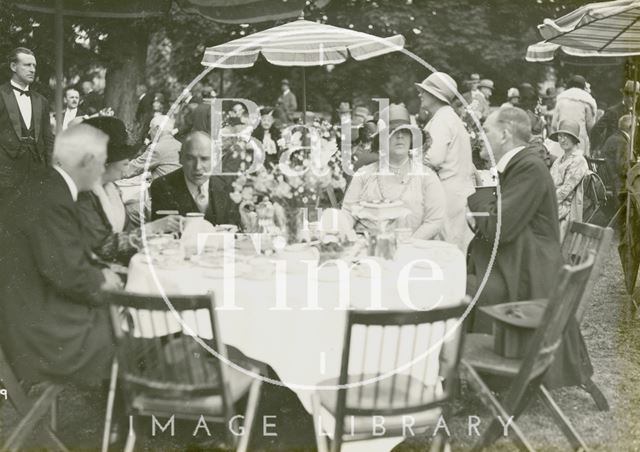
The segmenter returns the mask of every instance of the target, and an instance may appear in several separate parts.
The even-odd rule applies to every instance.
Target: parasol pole
[[[306,124],[306,113],[307,109],[306,92],[306,73],[304,65],[302,68],[302,109],[303,107],[302,121],[303,125]]]
[[[55,73],[56,80],[55,95],[56,127],[56,133],[61,132],[63,121],[62,111],[63,103],[62,99],[63,97],[63,47],[64,43],[63,28],[63,0],[56,0],[55,13],[55,52],[56,56]]]
[[[635,139],[637,132],[637,121],[636,104],[638,100],[638,94],[635,85],[639,80],[638,73],[638,65],[640,62],[636,60],[634,65],[634,91],[632,107],[632,124],[629,143],[627,172],[628,173],[632,166],[634,154]],[[632,265],[632,249],[633,247],[631,241],[631,210],[632,206],[630,193],[626,189],[626,211],[625,226],[626,244],[627,242],[626,250],[627,266]],[[633,293],[633,288],[630,288],[630,292]],[[626,271],[632,271],[628,267]]]

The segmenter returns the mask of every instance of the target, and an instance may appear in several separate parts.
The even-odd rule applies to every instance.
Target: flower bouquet
[[[233,183],[233,191],[230,195],[231,199],[239,205],[245,229],[255,229],[259,232],[276,233],[286,233],[289,243],[297,243],[302,223],[301,208],[317,206],[323,190],[330,189],[344,190],[346,186],[335,136],[330,127],[318,121],[304,133],[286,128],[279,143],[282,152],[278,164],[271,168],[261,167],[252,172],[240,175]],[[251,161],[245,148],[244,157],[241,150],[238,157],[246,163],[239,166],[241,172],[248,167]]]

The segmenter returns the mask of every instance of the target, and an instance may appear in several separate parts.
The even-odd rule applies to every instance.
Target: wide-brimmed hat
[[[135,155],[136,151],[135,147],[129,144],[129,137],[124,124],[121,120],[114,117],[101,116],[87,119],[83,123],[94,127],[105,133],[109,138],[107,149],[107,158],[106,163],[110,163],[130,159]]]
[[[356,107],[355,107],[352,113],[352,118],[354,122],[357,121],[361,120],[361,122],[364,122],[372,118],[370,110],[367,107],[363,106],[358,106]]]
[[[349,102],[341,102],[339,106],[336,111],[340,114],[343,113],[349,113],[351,112],[351,108]]]
[[[509,87],[507,94],[508,99],[517,98],[521,97],[520,96],[520,93],[518,89],[514,87],[510,88]]]
[[[411,125],[410,116],[409,112],[404,105],[398,104],[391,104],[388,108],[388,122],[387,126],[390,134],[394,132],[398,128],[403,126],[407,126]],[[384,117],[379,118],[383,121],[378,121],[384,124]]]
[[[627,80],[625,84],[623,89],[620,91],[624,94],[632,94],[635,92],[634,91],[639,94],[640,94],[640,82],[631,80]]]
[[[420,83],[414,83],[418,88],[423,90],[440,100],[448,104],[450,104],[455,98],[457,94],[457,85],[454,79],[446,73],[440,72],[434,72]]]
[[[488,79],[484,79],[480,81],[478,85],[478,88],[486,88],[492,90],[494,90],[494,83],[492,80]]]
[[[549,135],[549,139],[558,142],[558,134],[563,133],[573,136],[578,143],[580,142],[579,134],[580,136],[580,125],[577,121],[571,120],[562,120],[559,124],[558,130]]]

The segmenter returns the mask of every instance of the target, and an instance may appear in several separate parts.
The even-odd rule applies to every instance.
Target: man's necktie
[[[21,95],[23,95],[29,97],[31,96],[31,92],[28,90],[23,90],[15,86],[11,85],[13,89],[19,93]]]
[[[208,202],[205,184],[198,186],[198,193],[196,197],[196,203],[201,213],[205,212],[208,206]]]

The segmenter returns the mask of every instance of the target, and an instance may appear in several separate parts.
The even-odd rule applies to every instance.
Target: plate
[[[362,201],[358,204],[362,206],[362,207],[371,208],[378,208],[378,209],[382,208],[399,207],[403,205],[403,202],[399,200],[395,200],[397,201],[392,201],[388,202],[386,201],[374,202]]]

